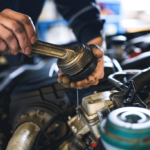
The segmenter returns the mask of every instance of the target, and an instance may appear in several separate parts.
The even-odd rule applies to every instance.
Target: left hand
[[[97,56],[98,62],[97,66],[93,73],[89,76],[88,75],[88,79],[80,80],[82,81],[74,82],[70,81],[70,79],[62,75],[64,74],[59,70],[58,75],[58,83],[60,83],[64,86],[68,88],[76,88],[78,87],[80,89],[87,88],[93,85],[96,85],[100,82],[98,81],[104,77],[104,61],[102,57],[103,56],[103,52],[97,47],[95,46],[92,50],[94,55],[95,55],[96,58]],[[88,42],[87,45],[91,44],[95,44],[100,46],[102,44],[103,40],[101,37],[98,37]]]

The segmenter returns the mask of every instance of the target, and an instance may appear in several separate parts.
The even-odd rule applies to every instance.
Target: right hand
[[[37,39],[36,35],[35,28],[31,19],[31,18],[26,15],[13,11],[9,9],[4,9],[0,14],[0,51],[5,51],[3,50],[9,49],[10,51],[13,55],[17,55],[20,52],[26,54],[30,54],[32,49],[31,44],[34,44]]]

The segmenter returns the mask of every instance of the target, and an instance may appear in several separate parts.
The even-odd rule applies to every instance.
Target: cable
[[[37,150],[38,144],[41,138],[44,133],[48,128],[50,126],[57,120],[61,118],[61,117],[65,117],[68,116],[68,113],[70,117],[71,115],[76,113],[76,109],[75,111],[76,105],[73,106],[69,109],[55,115],[45,124],[39,132],[37,136],[36,137],[33,147],[34,150]]]

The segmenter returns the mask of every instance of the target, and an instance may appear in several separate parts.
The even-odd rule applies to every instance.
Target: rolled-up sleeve
[[[56,5],[58,10],[64,18],[64,19],[68,21],[69,26],[73,29],[74,34],[75,34],[78,41],[78,42],[85,43],[86,43],[94,38],[101,36],[100,31],[101,31],[103,27],[104,22],[105,21],[100,19],[100,9],[96,4],[94,0],[55,0]]]

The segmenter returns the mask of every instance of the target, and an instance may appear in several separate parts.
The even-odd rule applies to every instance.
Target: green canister
[[[120,108],[113,111],[108,115],[107,119],[102,120],[102,121],[99,126],[99,129],[101,137],[102,142],[107,150],[150,150],[150,110],[142,108],[134,107],[123,107],[125,108]]]

